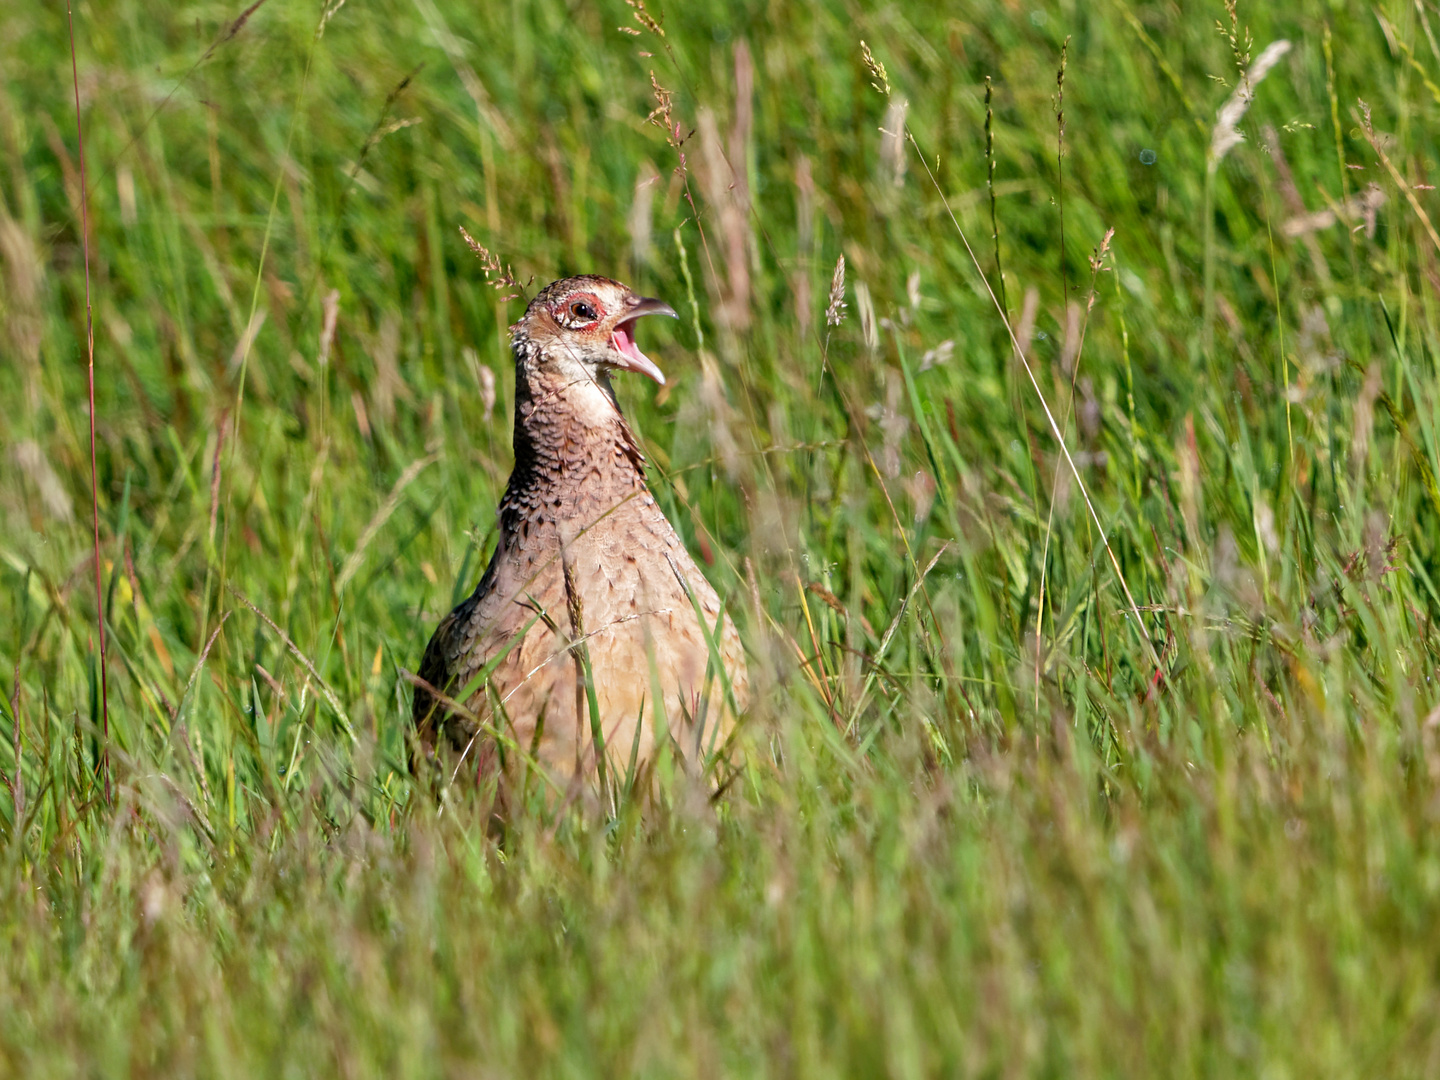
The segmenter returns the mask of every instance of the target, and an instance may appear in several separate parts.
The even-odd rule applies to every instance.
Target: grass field
[[[86,240],[65,7],[20,0],[0,19],[0,1073],[16,1076],[1434,1076],[1440,1068],[1440,381],[1440,8],[1431,0],[1198,5],[1124,0],[871,5],[855,2],[460,3],[455,0],[84,2],[74,14],[94,327],[98,528],[107,651],[101,694],[86,375]],[[535,289],[566,272],[602,272],[672,302],[683,319],[643,330],[669,385],[622,379],[617,392],[647,449],[655,492],[740,625],[756,690],[735,778],[717,799],[670,767],[609,810],[532,807],[491,831],[486,791],[459,782],[440,804],[412,794],[404,757],[412,672],[436,620],[479,578],[509,466],[512,377],[505,327],[523,308],[487,282],[462,226]]]

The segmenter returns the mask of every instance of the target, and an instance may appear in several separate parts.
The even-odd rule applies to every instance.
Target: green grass
[[[1440,635],[1440,250],[1418,212],[1440,220],[1440,13],[1431,2],[1241,4],[1239,48],[1293,42],[1240,123],[1247,139],[1211,166],[1212,126],[1238,79],[1223,4],[896,5],[796,2],[651,4],[662,39],[620,4],[350,1],[324,23],[316,4],[270,0],[227,36],[244,4],[103,2],[76,11],[92,229],[101,550],[107,601],[111,800],[103,792],[85,392],[83,259],[65,12],[54,3],[11,5],[0,38],[0,567],[0,1073],[33,1076],[1012,1076],[1433,1076],[1440,1058]],[[651,455],[654,489],[743,630],[755,689],[739,776],[716,801],[665,770],[614,813],[530,808],[493,836],[483,790],[413,797],[404,759],[412,671],[437,620],[479,577],[509,465],[509,304],[484,279],[461,225],[537,286],[568,272],[605,272],[673,303],[683,319],[644,331],[671,384],[624,380],[618,393]],[[1089,513],[980,273],[1002,297],[1095,509]],[[1299,237],[1284,223],[1359,198],[1373,182],[1385,201]],[[656,124],[650,71],[672,93],[685,164]],[[844,321],[825,325],[831,272],[846,257]],[[993,79],[994,219],[988,185],[985,77]],[[1057,160],[1057,71],[1066,38],[1063,159]],[[889,98],[862,62],[861,38],[887,70]]]

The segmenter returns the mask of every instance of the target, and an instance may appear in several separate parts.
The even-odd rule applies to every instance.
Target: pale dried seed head
[[[1375,235],[1378,210],[1386,198],[1385,192],[1378,184],[1371,182],[1359,197],[1366,239],[1373,239]]]
[[[506,295],[501,297],[502,302],[518,298],[523,292],[523,287],[516,278],[510,266],[504,266],[496,255],[477,241],[461,226],[459,230],[463,238],[472,251],[481,260],[482,270],[487,281],[497,290],[512,290]]]
[[[648,159],[643,161],[636,180],[628,224],[631,240],[631,251],[633,263],[637,269],[650,263],[653,252],[653,240],[652,233],[654,192],[661,178],[653,165]]]
[[[1021,315],[1016,325],[1016,340],[1019,350],[1022,354],[1028,354],[1034,335],[1040,299],[1038,289],[1031,285],[1025,292],[1022,303]]]
[[[1064,334],[1061,345],[1061,361],[1062,369],[1068,376],[1072,374],[1079,355],[1079,351],[1082,339],[1082,309],[1080,304],[1072,299],[1066,305],[1063,329]]]
[[[1268,73],[1291,48],[1289,40],[1282,39],[1274,42],[1265,49],[1241,78],[1239,84],[1217,113],[1217,123],[1212,134],[1211,156],[1212,168],[1235,146],[1244,140],[1244,136],[1238,129],[1238,124],[1254,99],[1255,89]]]
[[[1332,227],[1339,220],[1351,221],[1356,219],[1362,223],[1356,228],[1363,228],[1368,238],[1373,238],[1377,221],[1377,212],[1386,200],[1385,191],[1377,184],[1372,181],[1363,192],[1352,196],[1340,205],[1338,217],[1336,211],[1328,208],[1311,213],[1304,213],[1288,219],[1281,226],[1281,231],[1286,237],[1295,238]]]
[[[4,260],[7,273],[5,282],[10,302],[16,306],[31,307],[37,302],[44,274],[44,264],[34,242],[22,225],[7,215],[0,217],[0,255]]]
[[[488,422],[491,418],[496,401],[496,379],[493,371],[489,366],[479,365],[478,370],[481,400],[484,411],[484,420]]]
[[[635,20],[645,29],[659,37],[665,37],[665,31],[656,19],[647,11],[644,0],[626,0],[627,4],[633,11]],[[638,33],[628,28],[620,28],[633,35]]]
[[[1076,410],[1077,419],[1087,442],[1093,446],[1099,434],[1102,415],[1101,405],[1094,391],[1094,382],[1088,375],[1078,380],[1079,401]],[[1105,451],[1101,450],[1091,454],[1091,462],[1103,463]]]
[[[390,135],[407,128],[423,124],[423,117],[409,117],[392,120],[379,129],[374,137],[376,142]]]
[[[1230,24],[1228,28],[1217,19],[1216,30],[1228,40],[1238,72],[1243,75],[1250,62],[1250,51],[1253,44],[1253,40],[1248,26],[1242,30],[1240,26],[1236,0],[1224,0],[1224,5],[1228,15]]]
[[[74,517],[72,500],[40,445],[32,440],[24,440],[16,444],[12,452],[14,461],[22,473],[35,485],[47,514],[53,519],[61,523],[70,523]]]
[[[1090,261],[1092,272],[1098,274],[1103,268],[1105,259],[1109,252],[1110,246],[1116,229],[1112,226],[1106,232],[1098,249],[1093,252]]]
[[[927,519],[934,504],[937,487],[935,480],[928,472],[920,470],[905,478],[903,485],[913,507],[912,523],[919,526]]]
[[[729,402],[720,368],[715,356],[705,349],[700,349],[701,377],[697,404],[703,411],[708,422],[710,443],[728,478],[734,479],[738,474],[740,463],[740,449],[733,431],[734,411]]]
[[[810,159],[802,153],[796,165],[795,178],[797,193],[797,246],[802,256],[808,256],[813,243],[814,223],[815,187]]]
[[[374,410],[383,421],[388,423],[394,418],[396,397],[410,400],[410,390],[401,377],[398,364],[400,345],[400,321],[394,312],[388,311],[382,317],[379,328],[369,343],[369,351],[375,366],[375,379],[372,393]]]
[[[133,171],[127,165],[120,165],[116,171],[116,184],[122,225],[128,228],[133,227],[138,220],[136,191]]]
[[[357,426],[363,438],[369,441],[372,437],[372,430],[366,405],[362,393],[357,389],[351,393],[352,408],[356,418]]]
[[[229,359],[228,366],[231,371],[238,370],[248,353],[265,322],[267,317],[267,310],[262,307],[257,307],[252,316],[249,323],[239,339]]]
[[[953,354],[955,343],[953,339],[945,339],[933,348],[926,351],[922,356],[918,370],[922,373],[947,362]]]
[[[1379,510],[1371,510],[1366,516],[1364,532],[1365,555],[1364,570],[1366,578],[1373,582],[1379,581],[1386,572],[1394,569],[1389,563],[1395,548],[1395,542],[1389,538],[1389,523],[1387,515]]]
[[[843,253],[838,258],[833,274],[825,317],[827,326],[838,326],[843,321],[846,309],[845,297],[845,259]]]
[[[881,149],[881,157],[895,187],[903,187],[907,163],[904,141],[908,102],[903,98],[894,98],[888,107],[880,130],[883,137]]]
[[[334,338],[338,317],[340,294],[338,289],[332,289],[324,297],[322,303],[323,316],[317,356],[318,365],[322,368],[327,365]]]
[[[496,400],[496,383],[493,371],[481,362],[478,354],[474,348],[466,345],[462,350],[462,358],[475,377],[480,397],[480,402],[484,411],[483,420],[489,423]]]
[[[899,373],[891,367],[885,370],[886,384],[885,402],[877,402],[866,408],[866,415],[878,423],[882,434],[882,442],[877,466],[885,478],[893,479],[899,476],[901,464],[901,447],[909,428],[909,420],[900,409],[903,385]]]
[[[718,219],[718,232],[723,260],[724,273],[706,279],[714,289],[718,305],[716,312],[722,325],[730,330],[743,331],[751,323],[750,300],[751,289],[750,258],[752,244],[748,198],[743,186],[737,179],[737,170],[725,154],[716,117],[712,109],[700,108],[697,118],[697,128],[700,144],[696,174],[706,201]]]
[[[0,260],[6,273],[0,279],[0,333],[8,343],[24,377],[27,397],[33,407],[38,408],[39,381],[38,374],[44,323],[40,301],[44,283],[44,264],[36,245],[22,225],[10,217],[0,204]]]
[[[862,280],[855,285],[855,300],[863,338],[867,347],[872,351],[878,348],[878,322],[868,284]]]
[[[795,299],[797,324],[807,329],[812,326],[813,308],[813,290],[810,269],[813,241],[814,197],[815,189],[809,157],[801,155],[796,166],[795,180],[796,186],[797,266],[792,275],[792,288]]]
[[[1280,551],[1280,542],[1276,527],[1275,513],[1262,492],[1256,491],[1253,501],[1253,514],[1255,530],[1271,557],[1279,556]]]
[[[1363,474],[1374,422],[1374,408],[1382,390],[1382,366],[1377,362],[1372,362],[1368,369],[1359,394],[1355,400],[1351,427],[1352,435],[1351,456],[1352,466],[1357,477]]]
[[[680,133],[680,125],[673,117],[673,92],[660,84],[652,69],[650,75],[653,95],[658,105],[647,116],[646,122],[661,128],[666,134],[667,143],[678,150],[683,142]]]
[[[874,57],[867,43],[861,39],[862,58],[872,79],[872,86],[879,92],[887,96],[891,93],[891,89],[886,71],[883,64]]]
[[[322,16],[315,35],[317,40],[322,37],[329,22],[340,10],[345,4],[347,0],[334,0],[334,2],[327,5],[323,11]]]

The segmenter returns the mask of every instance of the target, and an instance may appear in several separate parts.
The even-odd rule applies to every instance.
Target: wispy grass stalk
[[[85,333],[87,361],[87,380],[93,556],[98,652],[100,710],[102,727],[100,759],[96,765],[102,777],[104,796],[107,806],[111,801],[108,682],[105,592],[103,588],[98,500],[98,475],[96,451],[96,416],[94,334],[90,279],[90,232],[88,191],[72,6],[67,0],[66,11],[72,74],[79,168],[79,197],[81,213],[81,237],[84,267]],[[17,740],[16,773],[20,771]]]

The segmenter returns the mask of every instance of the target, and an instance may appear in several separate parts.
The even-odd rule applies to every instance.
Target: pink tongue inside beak
[[[612,332],[612,348],[623,359],[614,365],[615,369],[638,372],[651,378],[663,386],[666,380],[660,369],[638,348],[632,335],[634,319],[616,326]]]

